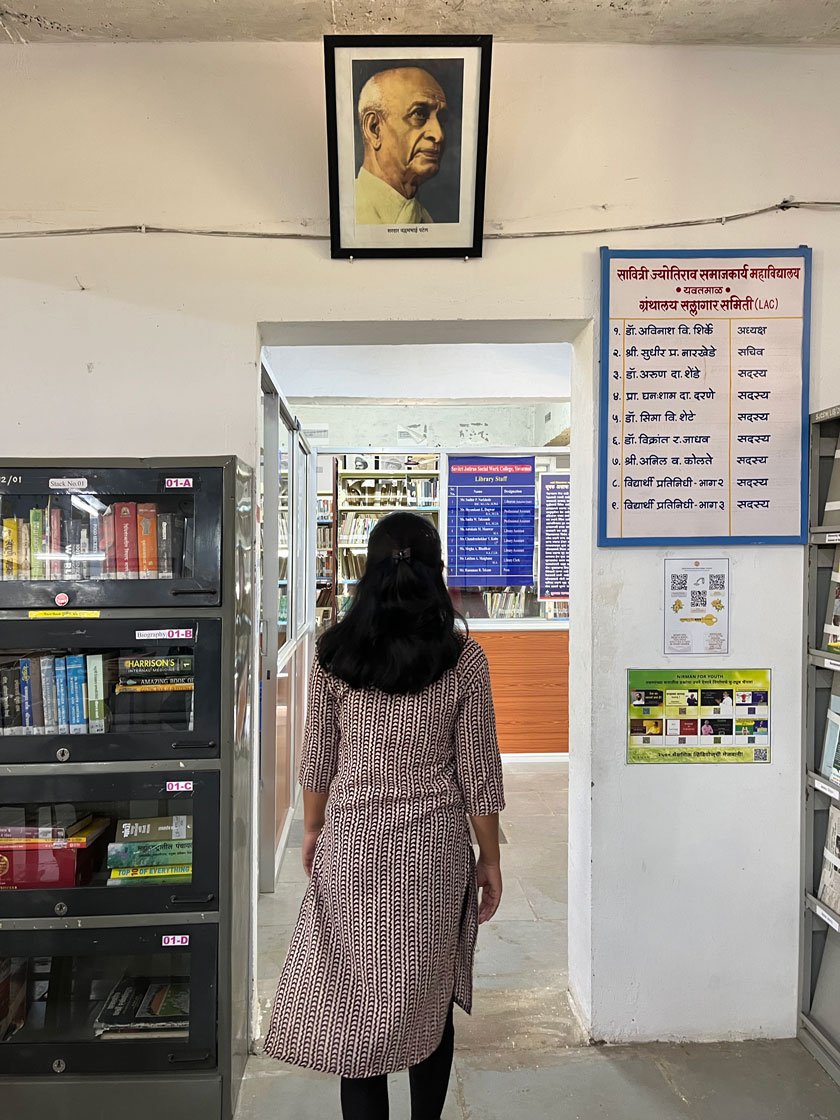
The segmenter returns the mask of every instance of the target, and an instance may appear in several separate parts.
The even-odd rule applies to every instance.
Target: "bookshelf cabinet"
[[[0,520],[4,529],[0,584],[0,989],[0,1101],[15,1120],[55,1115],[105,1115],[111,1102],[123,1119],[231,1119],[248,1051],[251,867],[251,745],[255,668],[252,661],[254,496],[252,473],[231,458],[191,460],[0,463]],[[113,543],[103,524],[110,510],[127,521]]]
[[[839,1084],[840,1078],[840,847],[837,840],[840,814],[840,614],[840,405],[811,416],[810,518],[807,616],[805,778],[804,782],[799,1034],[800,1040]]]

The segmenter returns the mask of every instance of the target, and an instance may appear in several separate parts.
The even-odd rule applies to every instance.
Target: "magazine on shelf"
[[[821,761],[819,767],[819,772],[826,778],[840,785],[840,672],[833,672],[832,677],[832,687],[827,710]]]

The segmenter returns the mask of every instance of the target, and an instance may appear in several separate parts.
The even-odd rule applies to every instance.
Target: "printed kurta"
[[[466,815],[489,815],[504,808],[502,774],[486,656],[477,642],[468,639],[457,665],[419,694],[390,695],[376,690],[353,689],[314,663],[300,777],[303,787],[329,793],[324,827],[317,843],[310,880],[278,986],[264,1052],[280,1060],[348,1077],[368,1077],[405,1069],[422,1061],[439,1045],[452,996],[465,1011],[471,1012],[473,959],[478,926],[475,862]]]

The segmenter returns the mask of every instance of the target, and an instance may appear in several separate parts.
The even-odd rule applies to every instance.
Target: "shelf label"
[[[171,628],[167,629],[147,630],[139,630],[135,631],[135,640],[141,640],[174,639],[193,639],[194,633],[193,628]]]
[[[101,614],[100,610],[30,610],[27,616],[31,619],[96,619],[100,618]]]
[[[832,928],[836,931],[840,932],[840,923],[828,912],[824,908],[817,904],[815,907],[815,911],[818,917],[824,921]]]
[[[836,671],[840,671],[840,662],[828,658],[824,658],[824,667],[831,670]]]
[[[826,534],[826,544],[835,544],[840,543],[840,533],[836,532]]]
[[[194,788],[194,784],[192,780],[185,780],[181,781],[166,781],[166,792],[192,792]]]
[[[840,789],[820,780],[815,778],[814,781],[814,788],[836,800],[840,799]]]
[[[182,478],[166,478],[164,482],[165,489],[189,489],[193,488],[193,478],[184,477]]]
[[[49,479],[49,486],[50,490],[84,491],[88,489],[88,479],[84,477],[73,478],[63,477]]]
[[[163,935],[161,939],[161,946],[165,948],[168,947],[189,947],[190,939],[189,935]]]

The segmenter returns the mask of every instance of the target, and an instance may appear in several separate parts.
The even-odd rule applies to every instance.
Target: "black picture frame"
[[[340,36],[324,36],[331,255],[333,259],[439,257],[478,258],[482,256],[492,48],[492,35],[408,35]],[[408,152],[425,159],[425,176],[410,198],[402,197],[378,171],[377,159],[369,144],[371,132],[362,125],[359,108],[360,92],[370,88],[368,79],[387,71],[391,75],[400,68],[406,70],[394,86],[385,85],[383,96],[408,99],[419,72],[431,78],[446,100],[440,111],[431,113],[441,137],[428,152],[409,147],[411,137],[395,118],[400,135],[391,128],[383,142],[392,145],[398,168]],[[372,221],[357,221],[360,213]],[[375,169],[372,176],[362,162]],[[430,162],[437,170],[428,172]]]

